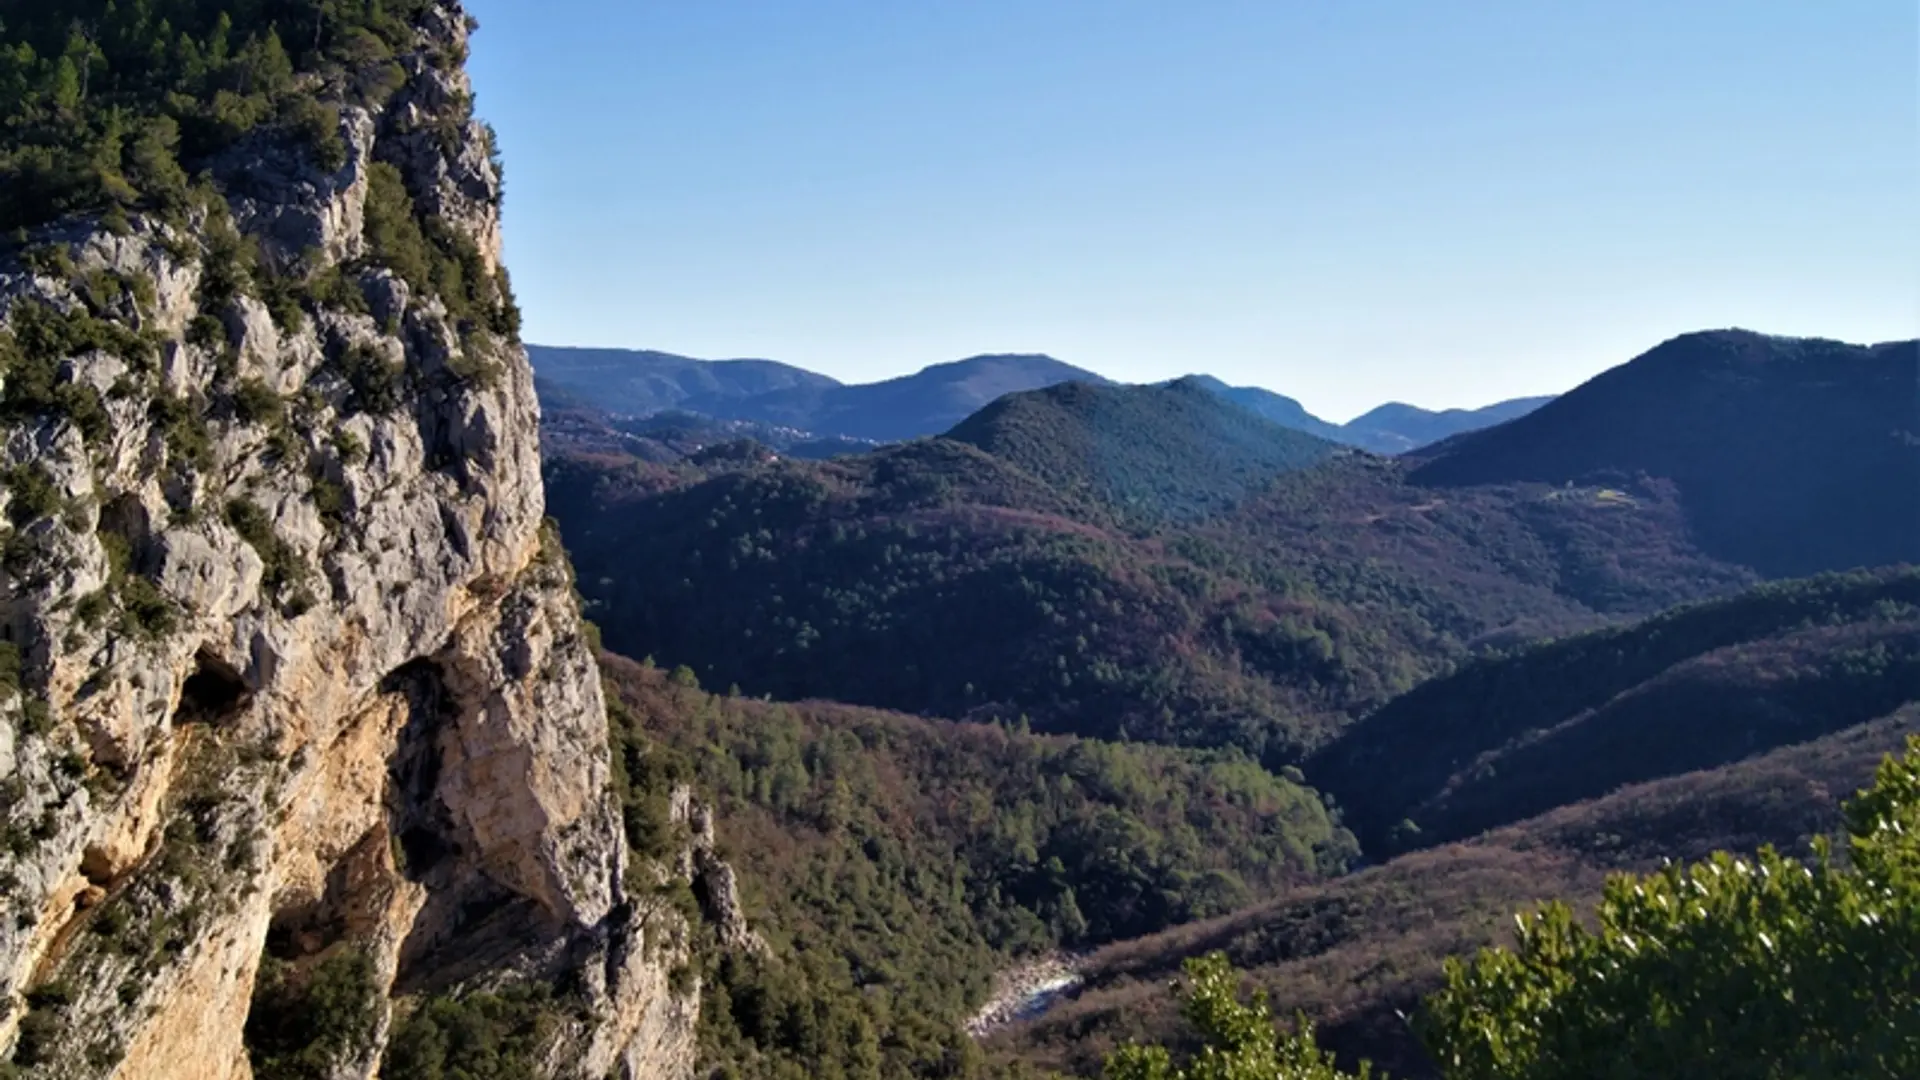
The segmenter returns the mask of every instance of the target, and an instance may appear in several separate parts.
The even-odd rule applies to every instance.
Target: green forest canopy
[[[375,100],[393,92],[405,77],[392,57],[415,43],[413,24],[430,5],[424,0],[11,0],[0,8],[0,229],[13,231],[69,214],[141,208],[174,213],[186,207],[191,169],[262,125],[281,124],[308,137],[323,164],[342,165],[338,113],[305,90],[301,79],[372,71],[372,77],[354,79],[356,95]]]

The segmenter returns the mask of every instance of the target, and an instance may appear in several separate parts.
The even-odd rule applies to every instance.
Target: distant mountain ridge
[[[1043,355],[1031,354],[989,354],[927,367],[916,373],[871,384],[839,385],[830,388],[798,387],[736,403],[736,417],[809,429],[818,435],[891,442],[940,433],[1007,394],[1041,389],[1066,383],[1108,384],[1102,376]]]
[[[528,351],[539,377],[543,401],[588,406],[618,415],[645,416],[668,411],[704,414],[717,420],[752,422],[811,433],[821,438],[889,442],[940,434],[1002,396],[1073,382],[1115,385],[1101,375],[1041,354],[988,354],[930,366],[916,373],[869,384],[846,384],[814,372],[768,360],[702,360],[656,351],[529,345]],[[1432,411],[1397,403],[1382,406],[1346,425],[1317,418],[1296,400],[1259,387],[1234,387],[1210,375],[1190,375],[1181,379],[1268,421],[1327,440],[1384,454],[1402,453],[1460,433],[1496,424],[1526,413],[1551,398],[1523,398],[1473,410]]]
[[[1513,399],[1476,409],[1452,409],[1433,411],[1398,402],[1382,405],[1341,426],[1342,440],[1379,453],[1395,454],[1408,452],[1460,434],[1495,426],[1528,414],[1554,400],[1552,395]]]
[[[704,360],[647,350],[528,346],[543,391],[565,390],[598,408],[618,414],[645,415],[668,410],[694,411],[718,415],[738,400],[798,389],[826,389],[842,385],[831,377],[772,361],[756,359]]]
[[[1402,454],[1459,434],[1500,424],[1528,413],[1554,399],[1550,395],[1513,399],[1476,409],[1429,410],[1396,401],[1382,405],[1345,424],[1335,424],[1316,417],[1295,399],[1258,387],[1235,387],[1208,375],[1190,375],[1176,381],[1194,384],[1273,422],[1335,442],[1386,455]]]
[[[1184,383],[1207,391],[1242,408],[1277,424],[1333,441],[1344,442],[1342,426],[1325,421],[1313,415],[1295,399],[1259,387],[1234,387],[1213,376],[1205,375],[1189,375],[1173,382]]]
[[[848,385],[823,375],[768,360],[699,360],[667,353],[633,350],[559,348],[531,345],[527,347],[544,393],[561,392],[574,401],[584,400],[611,414],[643,417],[666,411],[700,413],[719,420],[746,421],[802,430],[820,437],[889,442],[941,433],[1005,394],[1042,388],[1067,382],[1107,383],[1102,376],[1040,354],[989,354],[931,366],[913,374],[869,384]]]

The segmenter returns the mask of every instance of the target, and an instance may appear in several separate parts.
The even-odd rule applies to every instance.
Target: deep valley
[[[1200,374],[1129,385],[1037,353],[992,353],[861,384],[774,362],[528,345],[506,261],[502,138],[475,113],[470,13],[459,0],[38,0],[0,3],[0,1080],[1354,1080],[1562,1080],[1658,1076],[1912,1080],[1920,1059],[1920,348],[1714,330],[1672,336],[1561,394],[1437,412],[1393,402],[1336,425],[1280,393]],[[792,182],[814,201],[835,188],[786,157],[764,152],[714,222],[759,221],[748,183]],[[690,17],[669,4],[559,20],[570,51],[635,19]],[[663,35],[619,73],[673,84],[683,43]],[[713,263],[671,270],[719,275],[728,311],[777,323]],[[766,101],[802,92],[783,38]],[[665,154],[626,174],[636,185],[690,166]],[[515,109],[562,128],[581,110]],[[1022,124],[1066,108],[1037,95]]]

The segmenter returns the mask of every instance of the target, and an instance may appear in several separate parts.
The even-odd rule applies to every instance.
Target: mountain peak
[[[1342,440],[1379,453],[1392,454],[1407,453],[1463,433],[1488,428],[1529,413],[1553,398],[1544,396],[1514,399],[1475,409],[1449,409],[1434,411],[1401,402],[1388,402],[1341,426]]]
[[[1194,379],[1158,385],[1130,386],[1076,382],[1004,396],[955,427],[946,438],[966,442],[1019,465],[1060,488],[1094,496],[1128,516],[1146,519],[1192,519],[1219,511],[1276,476],[1323,461],[1340,451],[1334,444],[1258,416],[1220,397]]]
[[[1228,397],[1235,392],[1236,388],[1213,376],[1201,374],[1187,374],[1163,384],[1170,389],[1186,392],[1201,392],[1223,397]]]
[[[990,364],[1018,364],[1025,365],[1071,367],[1063,361],[1044,353],[983,353],[973,355],[957,360],[933,364],[921,369],[926,372]]]
[[[1066,382],[1109,383],[1103,376],[1044,354],[993,353],[976,355],[958,360],[929,365],[917,372],[887,380],[873,386],[917,382],[928,385],[940,382],[968,383],[976,394],[997,394],[1032,390]],[[985,397],[975,406],[987,404],[993,397]]]

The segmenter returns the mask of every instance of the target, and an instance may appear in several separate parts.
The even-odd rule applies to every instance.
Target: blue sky
[[[482,24],[472,61],[480,111],[499,128],[507,159],[507,251],[532,342],[653,348],[712,358],[761,355],[862,382],[981,352],[1042,351],[1113,377],[1141,382],[1198,370],[1287,393],[1336,421],[1391,398],[1439,408],[1564,389],[1677,333],[1720,325],[1866,341],[1920,335],[1920,12],[1911,0],[1256,0],[869,0],[468,0]]]

